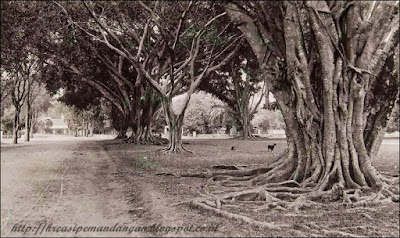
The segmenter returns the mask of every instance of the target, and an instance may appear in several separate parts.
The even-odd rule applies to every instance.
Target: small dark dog
[[[237,147],[233,146],[232,145],[231,150],[236,150],[236,148]]]
[[[275,146],[276,146],[276,143],[272,145],[268,145],[268,151],[273,151]]]

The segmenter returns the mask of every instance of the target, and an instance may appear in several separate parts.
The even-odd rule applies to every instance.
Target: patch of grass
[[[135,162],[135,170],[140,170],[153,169],[161,167],[161,165],[152,161],[153,160],[150,156],[146,155],[139,155]]]

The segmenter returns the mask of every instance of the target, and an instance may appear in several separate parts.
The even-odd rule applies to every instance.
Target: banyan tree
[[[398,2],[368,1],[278,1],[274,2],[244,2],[226,3],[225,9],[230,18],[243,33],[258,61],[259,69],[266,77],[268,89],[274,96],[283,115],[286,126],[287,150],[274,162],[257,169],[201,173],[197,175],[210,179],[208,194],[215,194],[193,201],[195,205],[224,215],[260,225],[270,226],[269,224],[255,221],[239,215],[221,210],[221,204],[239,200],[263,200],[287,203],[289,207],[297,207],[301,204],[335,200],[354,205],[398,201],[399,197],[398,179],[389,178],[378,172],[373,165],[393,111],[397,108],[399,91],[398,64],[399,21]]]

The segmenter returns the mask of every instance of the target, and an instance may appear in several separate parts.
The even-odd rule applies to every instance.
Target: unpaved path
[[[115,170],[114,164],[110,163],[104,151],[97,146],[98,142],[77,141],[69,142],[53,142],[31,145],[2,148],[1,167],[1,174],[2,236],[24,236],[21,225],[25,225],[24,232],[29,227],[33,228],[24,235],[29,236],[68,236],[75,235],[74,232],[58,232],[51,229],[40,232],[44,225],[61,226],[111,226],[116,223],[132,225],[132,219],[126,211],[129,210],[124,198],[124,184],[119,183],[119,179],[112,175]],[[107,236],[116,234],[110,233],[88,232],[89,233],[78,232],[77,236]]]
[[[52,236],[165,236],[194,236],[182,230],[178,233],[167,233],[166,229],[181,226],[185,223],[183,216],[165,197],[162,192],[156,190],[143,174],[134,172],[116,157],[112,157],[103,146],[101,141],[62,141],[1,147],[1,236],[37,236],[41,237]],[[149,226],[154,224],[158,226],[158,230],[149,232],[134,230],[128,231],[136,227]],[[115,227],[113,232],[100,231],[100,226]],[[84,232],[85,226],[90,231]],[[119,226],[120,232],[115,231]]]
[[[162,179],[150,172],[138,170],[133,168],[134,160],[132,157],[131,163],[127,163],[127,158],[121,158],[112,153],[108,153],[107,146],[111,144],[108,142],[102,144],[103,151],[106,151],[108,159],[112,164],[116,165],[114,175],[122,179],[121,183],[129,184],[130,190],[128,197],[128,203],[131,205],[128,212],[134,217],[137,226],[156,226],[159,230],[142,233],[134,233],[143,236],[166,236],[183,237],[203,235],[212,236],[222,236],[223,232],[210,232],[204,231],[192,232],[200,226],[205,228],[214,227],[219,223],[215,222],[205,223],[200,221],[204,220],[200,214],[189,214],[185,211],[180,210],[174,205],[178,202],[167,196],[165,189],[155,186],[160,181],[154,181]],[[186,229],[192,229],[187,232]]]

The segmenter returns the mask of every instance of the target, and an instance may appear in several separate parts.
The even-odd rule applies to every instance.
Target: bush
[[[397,110],[393,113],[393,117],[391,121],[388,126],[387,131],[389,133],[396,132],[394,131],[399,131],[399,125],[400,127],[399,122],[400,124],[399,119],[399,107],[397,107]]]
[[[3,133],[11,132],[13,129],[13,123],[11,118],[9,117],[3,117],[1,120],[1,129],[5,132]]]
[[[280,111],[278,110],[274,110],[260,109],[254,116],[253,120],[251,121],[252,125],[262,129],[264,133],[271,129],[284,129],[285,127],[283,117]]]

